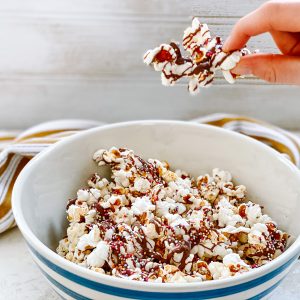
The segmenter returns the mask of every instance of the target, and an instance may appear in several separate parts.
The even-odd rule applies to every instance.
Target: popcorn
[[[167,163],[152,159],[145,161],[131,150],[114,147],[108,150],[100,149],[94,155],[95,162],[100,166],[109,165],[112,172],[111,179],[102,178],[96,173],[88,181],[89,189],[79,189],[76,198],[68,201],[67,216],[69,223],[66,236],[58,244],[57,253],[68,260],[80,266],[102,274],[133,280],[156,282],[198,282],[235,276],[265,264],[279,255],[285,250],[288,234],[278,229],[274,221],[269,216],[262,213],[262,207],[246,199],[246,187],[242,185],[234,186],[230,172],[214,169],[211,176],[207,174],[194,179],[181,170],[172,171]],[[197,42],[187,39],[185,46],[191,51],[197,47]],[[196,32],[197,39],[207,36],[208,32]],[[189,34],[197,31],[197,27],[188,30]],[[199,60],[199,52],[192,54]],[[170,60],[175,57],[172,51]],[[163,68],[159,62],[157,68]]]
[[[87,257],[87,265],[93,267],[101,268],[103,266],[109,255],[109,245],[105,242],[104,241],[100,241],[97,245],[97,246]]]
[[[85,222],[88,224],[92,224],[95,220],[96,214],[97,216],[97,211],[95,209],[91,209],[91,211],[90,209],[85,217]]]
[[[238,223],[242,223],[243,222],[242,217],[234,212],[234,208],[230,203],[230,202],[223,197],[218,203],[217,206],[217,211],[215,215],[215,218],[218,222],[219,226],[224,227],[229,225],[234,226]]]
[[[88,209],[87,205],[83,205],[79,206],[73,204],[71,205],[70,205],[67,212],[68,216],[68,220],[71,222],[80,222],[83,217],[88,213]]]
[[[150,183],[147,179],[141,178],[136,178],[134,182],[134,187],[136,191],[143,193],[147,193],[149,191],[150,187]]]
[[[152,240],[158,238],[159,236],[158,232],[156,230],[155,224],[153,223],[150,223],[146,224],[143,228],[144,234],[145,232],[146,237],[152,239]]]
[[[188,89],[191,94],[195,94],[199,92],[200,87],[208,86],[214,79],[217,70],[221,70],[225,79],[230,83],[235,83],[235,76],[230,72],[237,64],[242,56],[249,54],[249,50],[245,48],[231,52],[225,52],[222,50],[223,44],[220,37],[216,37],[212,38],[207,24],[201,24],[197,17],[192,20],[192,26],[187,28],[184,32],[182,45],[184,49],[189,55],[188,57],[183,57],[180,49],[174,41],[169,44],[161,44],[160,46],[146,52],[144,56],[144,63],[153,66],[154,70],[161,72],[161,80],[163,85],[168,86],[172,86],[182,78],[188,78]]]
[[[69,242],[69,253],[72,252],[74,252],[77,244],[80,237],[86,233],[86,227],[85,223],[71,223],[68,228],[67,231],[67,238]],[[72,255],[73,257],[73,254]]]
[[[134,215],[140,215],[147,212],[155,210],[155,205],[153,205],[149,198],[145,196],[141,198],[140,197],[136,198],[135,202],[132,205],[132,210]]]
[[[266,225],[265,224],[257,223],[251,227],[249,234],[248,232],[248,240],[249,244],[262,245],[266,244],[266,240],[265,237],[269,235],[268,229]]]
[[[227,278],[231,276],[229,268],[224,265],[223,263],[219,262],[211,262],[208,267],[210,272],[212,275],[213,279],[220,279]]]
[[[232,249],[228,248],[227,248],[226,244],[218,244],[214,247],[213,251],[213,255],[216,256],[222,257],[222,258],[231,253],[232,253]]]
[[[69,247],[69,242],[68,238],[65,238],[61,240],[60,239],[59,244],[57,248],[57,252],[60,256],[64,256],[63,257],[67,255]]]
[[[89,199],[90,195],[89,196],[89,191],[81,189],[79,190],[78,190],[77,194],[77,198],[78,200],[87,201]]]
[[[92,249],[96,247],[100,239],[100,233],[99,229],[97,225],[94,225],[91,231],[87,234],[82,235],[79,239],[77,246],[78,249],[82,251],[84,251],[88,249]]]

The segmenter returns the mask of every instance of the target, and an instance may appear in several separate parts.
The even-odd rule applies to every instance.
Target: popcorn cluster
[[[230,173],[215,168],[211,176],[207,174],[196,179],[192,178],[186,173],[179,170],[172,172],[167,163],[154,159],[144,160],[131,150],[112,148],[108,150],[98,150],[93,157],[99,166],[109,165],[112,171],[111,181],[94,174],[88,182],[89,188],[79,190],[75,199],[69,201],[67,207],[67,218],[70,223],[67,232],[67,236],[59,242],[57,253],[72,262],[100,273],[133,280],[157,282],[197,282],[234,276],[265,264],[278,256],[285,250],[288,234],[278,229],[274,221],[267,215],[262,213],[261,206],[245,199],[246,188],[242,185],[233,185]]]
[[[245,48],[231,52],[224,52],[222,49],[222,42],[220,37],[216,37],[212,38],[209,30],[207,24],[201,24],[197,18],[194,18],[191,26],[184,31],[183,40],[183,47],[190,57],[183,57],[177,44],[173,42],[169,44],[162,44],[158,47],[147,51],[144,56],[144,62],[148,65],[152,65],[155,71],[161,71],[162,84],[168,86],[172,86],[180,79],[184,77],[189,78],[188,89],[191,94],[195,94],[199,92],[199,87],[203,87],[209,85],[213,80],[217,70],[221,70],[226,80],[230,83],[234,83],[235,79],[230,71],[235,67],[243,55],[249,54],[249,50]]]

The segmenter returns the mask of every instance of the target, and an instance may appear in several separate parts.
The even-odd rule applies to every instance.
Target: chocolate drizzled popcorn
[[[109,165],[112,171],[112,175],[110,181],[95,173],[88,182],[89,188],[78,190],[76,199],[70,200],[67,206],[67,216],[69,223],[66,237],[59,242],[57,253],[70,261],[99,273],[133,280],[157,282],[197,282],[235,276],[265,264],[277,257],[285,250],[288,234],[280,230],[272,219],[263,213],[260,206],[246,199],[246,188],[242,185],[233,185],[230,173],[215,168],[211,176],[207,174],[194,179],[183,171],[171,171],[168,164],[155,159],[145,160],[134,154],[133,150],[112,148],[109,150],[99,150],[94,155],[95,162],[100,166]]]
[[[212,38],[209,30],[207,24],[201,24],[197,18],[193,18],[192,27],[188,27],[184,32],[182,45],[184,49],[188,54],[188,57],[183,57],[180,49],[176,43],[172,42],[169,44],[162,44],[158,47],[147,51],[144,56],[144,62],[148,65],[153,66],[155,71],[162,71],[161,76],[162,84],[168,86],[173,85],[182,78],[189,78],[188,89],[191,94],[195,94],[199,92],[200,87],[208,86],[213,80],[217,70],[221,70],[225,79],[230,83],[234,83],[236,77],[230,72],[236,65],[242,56],[251,53],[245,48],[231,52],[224,52],[222,49],[222,41],[220,37],[216,37]]]

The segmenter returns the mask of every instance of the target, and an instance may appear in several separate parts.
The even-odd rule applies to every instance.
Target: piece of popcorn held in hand
[[[194,64],[191,59],[186,59],[181,56],[181,52],[177,44],[173,42],[169,44],[162,44],[158,47],[152,50],[148,50],[144,56],[144,62],[149,65],[153,66],[155,71],[161,71],[162,84],[168,86],[174,85],[176,81],[183,77],[188,77],[194,66]]]
[[[188,89],[191,94],[197,94],[200,88],[210,85],[214,79],[217,70],[221,70],[225,79],[230,83],[235,83],[235,76],[230,72],[237,64],[242,56],[249,54],[249,50],[245,48],[231,52],[224,52],[222,49],[222,41],[220,37],[216,37],[212,38],[207,24],[201,24],[197,18],[193,18],[192,27],[188,27],[184,32],[182,45],[188,56],[186,57],[182,56],[181,51],[177,44],[174,41],[169,44],[161,44],[160,46],[146,52],[144,56],[144,62],[148,65],[153,66],[155,71],[161,71],[162,84],[168,86],[172,86],[183,77],[189,79]]]

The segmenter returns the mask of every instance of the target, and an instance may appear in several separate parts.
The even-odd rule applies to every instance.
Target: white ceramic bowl
[[[299,225],[300,207],[300,173],[296,167],[275,151],[253,139],[228,131],[209,126],[175,121],[138,121],[105,126],[82,132],[53,146],[31,161],[19,177],[13,192],[13,209],[17,223],[26,240],[33,258],[54,289],[65,299],[184,299],[188,300],[203,299],[262,299],[272,292],[285,276],[300,253]],[[112,146],[128,147],[145,158],[156,158],[168,161],[172,167],[189,171],[193,175],[198,175],[217,167],[230,171],[237,181],[246,185],[252,200],[264,206],[267,213],[285,230],[293,236],[293,241],[287,250],[278,258],[262,267],[232,278],[200,283],[182,283],[178,284],[146,283],[120,279],[96,273],[76,265],[64,259],[54,252],[59,240],[65,235],[67,224],[65,210],[67,199],[74,196],[78,188],[82,186],[93,172],[100,171],[91,158],[95,150]]]

